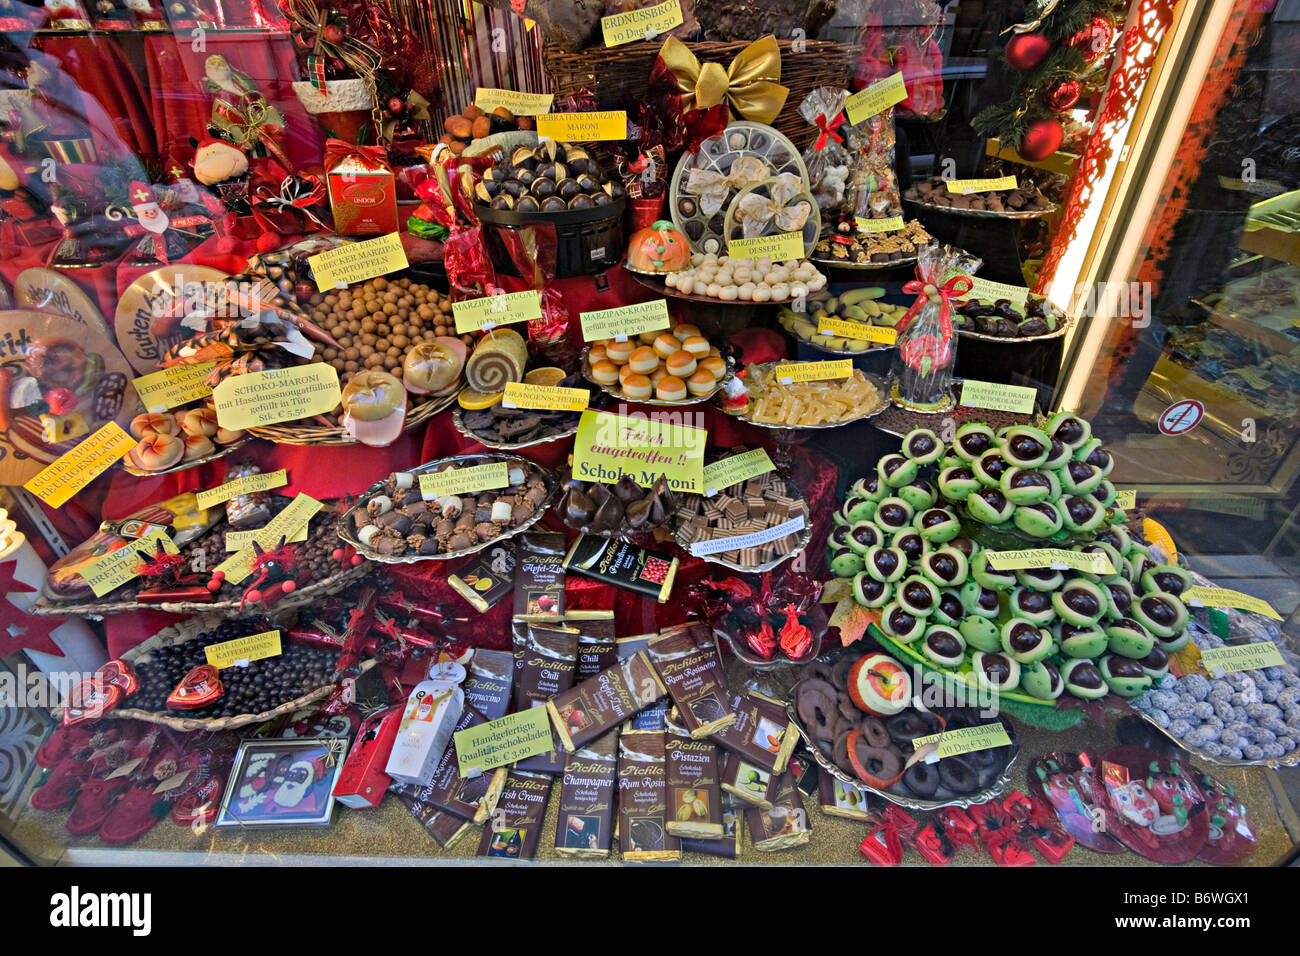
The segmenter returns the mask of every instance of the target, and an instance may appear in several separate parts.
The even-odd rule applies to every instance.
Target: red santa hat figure
[[[129,198],[139,224],[147,232],[160,235],[169,227],[170,220],[157,201],[150,185],[140,181],[133,181],[130,186]]]

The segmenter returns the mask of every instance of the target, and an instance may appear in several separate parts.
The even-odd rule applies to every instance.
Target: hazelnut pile
[[[341,385],[346,385],[355,373],[364,369],[378,369],[401,377],[405,355],[413,345],[442,336],[456,336],[451,299],[426,285],[405,278],[391,279],[381,276],[336,292],[313,295],[309,301],[312,320],[337,340],[343,349],[319,346],[320,358],[338,370]],[[467,347],[473,347],[473,335],[460,336]]]

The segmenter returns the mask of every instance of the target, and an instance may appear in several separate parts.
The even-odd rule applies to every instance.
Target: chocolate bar
[[[865,821],[870,818],[867,792],[861,788],[841,780],[827,772],[818,771],[818,796],[821,812],[827,815]]]
[[[664,697],[667,693],[647,655],[641,652],[615,664],[578,685],[551,698],[546,704],[554,729],[566,751],[573,752],[621,723],[646,706]]]
[[[679,559],[662,553],[650,551],[631,544],[597,536],[582,534],[574,542],[564,559],[563,568],[607,583],[653,597],[660,603],[666,603],[672,590]]]
[[[664,730],[666,715],[671,703],[666,696],[645,707],[625,724],[624,730]],[[646,652],[650,640],[657,636],[657,632],[641,635],[619,638],[616,643],[616,654],[618,661],[626,660],[642,652]]]
[[[579,629],[577,679],[581,681],[593,676],[617,661],[614,612],[610,610],[579,610],[565,612],[564,625]]]
[[[619,837],[622,860],[630,862],[677,861],[681,855],[679,840],[667,831],[667,805],[665,755],[665,733],[656,731],[624,731],[619,736]]]
[[[565,537],[561,533],[528,531],[516,537],[516,564],[514,575],[514,615],[530,617],[537,620],[558,620],[563,616],[565,608]]]
[[[514,710],[519,711],[534,707],[546,706],[548,700],[572,687],[576,671],[578,630],[557,624],[534,622],[517,617],[513,623],[516,675],[514,687]],[[557,749],[518,761],[516,769],[545,773],[558,774],[563,771],[564,754]]]
[[[722,814],[723,836],[716,839],[705,839],[683,838],[680,841],[683,852],[693,852],[726,859],[739,859],[741,854],[741,832],[740,821],[744,805],[732,794],[724,791],[721,796],[722,802]]]
[[[485,613],[503,597],[514,589],[515,581],[516,558],[513,539],[495,544],[485,551],[480,553],[470,565],[447,577],[447,583],[480,613]]]
[[[698,740],[691,738],[685,727],[673,719],[675,712],[668,719],[665,744],[666,782],[668,801],[667,831],[675,836],[702,839],[718,839],[724,835],[722,812],[722,793],[719,783],[721,761],[716,746],[708,740]]]
[[[473,827],[470,823],[437,810],[430,804],[406,793],[396,792],[397,797],[442,850],[449,848]]]
[[[612,845],[615,797],[617,786],[617,731],[610,731],[566,757],[560,795],[559,813],[556,825],[556,851],[562,855],[580,857],[607,857]]]
[[[693,623],[674,627],[663,631],[649,642],[648,653],[660,677],[672,698],[683,724],[695,739],[706,737],[733,723],[737,717],[730,707],[732,697],[726,687],[725,677],[712,632],[703,624]]]
[[[781,703],[753,691],[732,698],[731,707],[735,714],[735,722],[713,734],[713,741],[721,747],[744,758],[747,762],[764,769],[770,774],[778,775],[785,770],[798,739],[798,733]]]
[[[751,844],[755,850],[769,852],[807,844],[811,838],[811,826],[793,775],[788,772],[780,777],[769,808],[752,807],[744,811]]]
[[[484,828],[477,853],[479,857],[518,859],[532,859],[535,855],[553,782],[549,776],[512,770],[508,777],[490,824]]]
[[[780,775],[772,772],[763,766],[753,764],[744,757],[733,752],[727,755],[723,768],[720,785],[723,790],[732,794],[748,805],[766,808],[772,806]]]
[[[510,708],[515,665],[513,653],[484,649],[476,649],[466,669],[467,675],[461,686],[465,694],[467,704],[475,709],[488,721],[495,720],[505,715]]]
[[[505,767],[499,767],[468,779],[460,777],[454,733],[486,723],[486,717],[467,705],[455,727],[452,739],[435,768],[428,787],[422,789],[420,797],[440,810],[477,824],[487,821],[495,809],[505,784],[507,772]]]

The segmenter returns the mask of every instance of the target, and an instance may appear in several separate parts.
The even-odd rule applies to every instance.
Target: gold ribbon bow
[[[699,197],[700,208],[704,215],[711,217],[720,209],[732,190],[738,191],[761,182],[768,178],[770,170],[764,161],[754,156],[741,156],[735,161],[727,174],[705,169],[690,169],[684,192]]]
[[[744,238],[751,238],[762,235],[770,223],[775,221],[777,233],[788,233],[802,230],[811,212],[811,206],[807,199],[792,203],[804,191],[800,177],[790,173],[785,173],[768,181],[768,197],[756,192],[747,193],[738,200],[735,220],[741,224]]]
[[[788,88],[780,84],[781,63],[779,46],[774,36],[770,35],[750,44],[737,55],[726,69],[716,62],[702,65],[688,47],[674,37],[667,38],[658,55],[675,78],[682,95],[683,110],[706,109],[726,102],[734,116],[769,125],[780,112],[789,93]]]

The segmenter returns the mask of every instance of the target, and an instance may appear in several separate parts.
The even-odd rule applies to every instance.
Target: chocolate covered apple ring
[[[816,740],[833,740],[833,725],[835,717],[837,700],[834,688],[829,683],[819,680],[806,681],[800,686],[797,699],[797,707],[800,718]]]
[[[855,730],[849,733],[846,743],[847,753],[854,772],[863,782],[879,789],[887,789],[896,783],[902,769],[903,760],[900,753],[895,749],[869,746],[861,731]]]
[[[902,783],[917,796],[926,799],[932,798],[936,795],[940,782],[938,768],[919,760],[905,771]]]
[[[963,794],[973,792],[979,785],[979,776],[971,766],[962,757],[949,757],[940,761],[938,766],[940,783],[947,789],[957,794]]]
[[[891,743],[890,736],[884,724],[880,719],[873,716],[868,716],[861,721],[860,729],[869,745],[878,748],[889,748]]]

